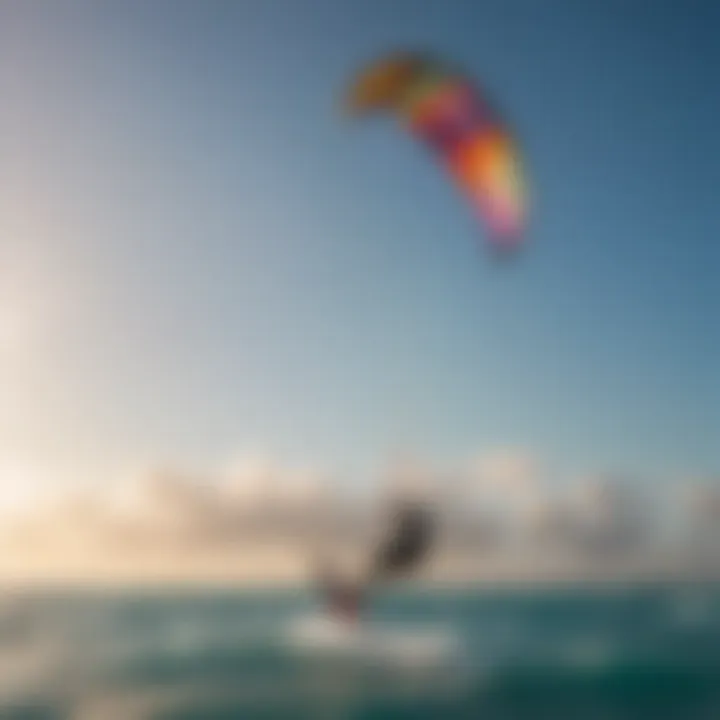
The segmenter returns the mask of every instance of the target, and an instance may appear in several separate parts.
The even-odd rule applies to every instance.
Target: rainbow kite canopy
[[[411,53],[397,53],[374,63],[359,74],[348,94],[347,107],[352,115],[361,116],[380,111],[393,112],[409,132],[421,140],[434,151],[488,228],[492,247],[498,250],[512,250],[521,243],[525,223],[526,207],[519,153],[511,133],[498,118],[481,92],[465,77],[426,55]]]

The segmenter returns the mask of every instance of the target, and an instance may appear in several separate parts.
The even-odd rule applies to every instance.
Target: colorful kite
[[[526,207],[519,153],[515,141],[507,127],[494,112],[483,93],[464,76],[432,58],[421,54],[409,53],[393,55],[382,59],[360,73],[347,96],[347,108],[355,116],[382,111],[395,113],[407,130],[424,142],[434,151],[488,227],[491,246],[498,251],[514,250],[521,243],[525,223]]]

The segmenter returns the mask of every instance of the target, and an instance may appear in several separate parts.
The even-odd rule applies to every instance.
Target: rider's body
[[[329,613],[336,618],[346,622],[356,623],[365,605],[369,588],[385,580],[405,573],[423,559],[432,543],[433,536],[431,519],[425,507],[409,503],[402,503],[393,514],[392,531],[387,539],[378,546],[371,559],[368,571],[359,580],[352,580],[342,576],[326,563],[322,563],[318,575],[318,584]]]

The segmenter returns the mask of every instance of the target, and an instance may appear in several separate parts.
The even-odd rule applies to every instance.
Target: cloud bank
[[[318,470],[286,467],[270,458],[245,458],[224,471],[204,476],[168,469],[140,473],[117,494],[79,492],[38,504],[21,516],[7,517],[0,528],[0,577],[7,579],[100,582],[299,582],[306,579],[318,550],[331,550],[348,558],[361,558],[382,530],[383,508],[388,496],[422,495],[436,506],[440,540],[425,575],[441,582],[504,579],[537,580],[659,576],[714,575],[720,570],[720,483],[683,482],[661,491],[673,513],[656,512],[657,499],[632,480],[598,475],[563,485],[551,481],[531,453],[504,449],[469,462],[464,470],[447,471],[416,460],[395,463],[363,493]]]

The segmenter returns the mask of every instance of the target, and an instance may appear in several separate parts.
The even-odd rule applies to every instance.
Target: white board
[[[462,648],[459,637],[449,628],[418,625],[410,626],[387,623],[360,622],[354,625],[323,616],[309,616],[298,619],[290,624],[289,639],[293,648],[313,653],[330,653],[376,661],[388,661],[402,664],[423,666],[448,663],[459,658]]]

